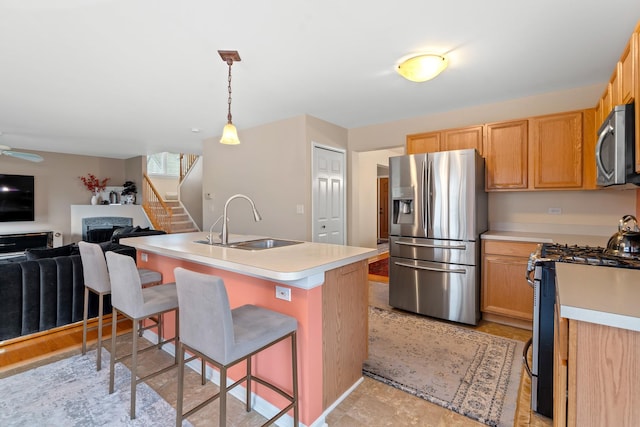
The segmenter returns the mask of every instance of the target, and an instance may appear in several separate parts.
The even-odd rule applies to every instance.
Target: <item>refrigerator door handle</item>
[[[425,237],[427,234],[427,227],[429,220],[429,213],[427,210],[429,206],[427,202],[428,187],[428,183],[426,179],[426,172],[427,162],[426,160],[422,162],[421,178],[422,186],[423,186],[422,191],[422,197],[420,197],[421,201],[422,221],[422,227],[425,232]]]
[[[467,249],[466,245],[443,245],[429,244],[413,243],[400,241],[396,241],[395,244],[416,247],[430,248],[439,249],[446,249],[463,250]]]
[[[399,262],[395,262],[395,265],[405,267],[421,270],[449,273],[466,274],[466,270],[464,269],[451,269],[441,268],[427,267]]]

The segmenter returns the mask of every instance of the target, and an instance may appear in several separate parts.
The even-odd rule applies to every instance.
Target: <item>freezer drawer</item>
[[[394,307],[416,313],[453,321],[469,324],[476,325],[480,318],[479,295],[479,278],[476,266],[446,264],[392,257],[390,257],[389,304]]]
[[[456,264],[475,265],[479,265],[480,257],[479,249],[480,245],[472,241],[462,241],[440,240],[408,237],[390,236],[390,256],[395,257],[447,263]]]

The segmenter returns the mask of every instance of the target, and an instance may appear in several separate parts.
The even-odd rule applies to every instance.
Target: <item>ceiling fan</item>
[[[12,151],[10,147],[5,145],[0,145],[0,155],[4,155],[29,161],[34,162],[39,162],[43,161],[43,157],[36,154]]]

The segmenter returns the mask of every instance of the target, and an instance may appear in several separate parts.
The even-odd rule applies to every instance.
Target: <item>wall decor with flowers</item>
[[[108,182],[110,178],[98,179],[94,174],[88,173],[87,176],[83,176],[79,177],[84,185],[92,194],[91,200],[91,204],[94,205],[98,204],[98,199],[99,193],[105,190]]]

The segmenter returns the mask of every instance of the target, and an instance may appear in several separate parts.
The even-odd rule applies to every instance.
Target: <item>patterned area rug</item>
[[[382,260],[376,261],[368,265],[369,274],[388,277],[389,275],[388,268],[389,262],[388,258]]]
[[[369,359],[364,363],[363,374],[436,404],[491,426],[513,427],[522,364],[519,356],[522,352],[523,343],[514,340],[498,337],[451,324],[437,321],[421,316],[393,312],[375,307],[369,307]]]
[[[172,406],[160,397],[157,393],[144,383],[137,385],[136,419],[129,419],[130,397],[130,372],[123,364],[116,364],[115,381],[115,390],[113,394],[108,394],[109,372],[108,366],[109,352],[103,349],[103,370],[95,371],[96,350],[88,352],[85,356],[78,355],[11,376],[0,380],[0,423],[3,427],[12,426],[176,426],[176,413]],[[192,426],[185,419],[182,426]]]

